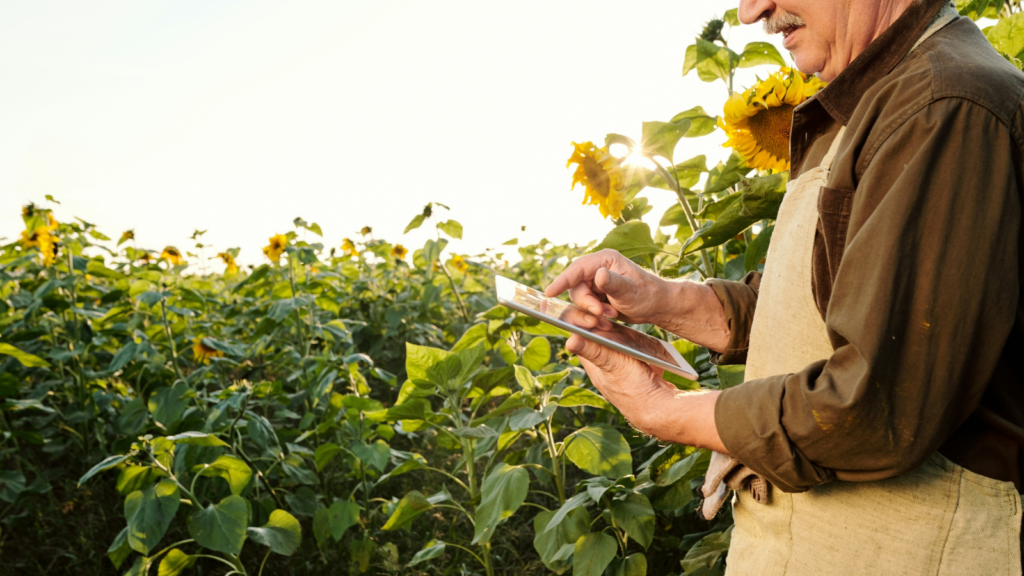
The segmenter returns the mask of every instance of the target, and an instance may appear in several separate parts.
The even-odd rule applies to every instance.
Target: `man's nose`
[[[773,0],[741,0],[738,11],[738,18],[744,24],[752,24],[763,18],[767,18],[777,6]]]

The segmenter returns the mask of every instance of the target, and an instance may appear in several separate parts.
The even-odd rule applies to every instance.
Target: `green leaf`
[[[536,377],[536,382],[541,389],[546,391],[551,389],[571,374],[571,369],[566,369],[556,373],[544,374]]]
[[[335,541],[340,541],[346,530],[352,526],[358,524],[361,507],[354,502],[346,501],[337,501],[332,504],[328,510],[327,514],[329,530]]]
[[[150,397],[148,407],[153,416],[154,421],[158,422],[166,428],[170,428],[179,422],[189,403],[187,396],[191,391],[186,383],[180,381],[171,386],[162,388]]]
[[[738,10],[736,7],[725,12],[723,16],[723,20],[731,26],[739,26],[740,24],[738,17]]]
[[[611,503],[611,514],[614,525],[624,530],[626,534],[638,542],[646,550],[650,545],[653,539],[655,524],[654,511],[647,497],[637,492],[629,492],[624,499],[614,499]]]
[[[618,550],[618,545],[614,537],[601,532],[587,534],[579,538],[575,543],[573,557],[573,576],[601,576],[606,568],[615,557]]]
[[[486,323],[481,323],[470,327],[462,336],[456,344],[452,347],[451,352],[456,353],[474,347],[480,343],[486,344],[488,332]]]
[[[106,458],[94,466],[81,477],[78,482],[78,486],[80,486],[94,476],[99,473],[117,466],[123,462],[129,457],[126,455],[114,455]]]
[[[272,512],[267,523],[258,528],[251,527],[246,530],[248,535],[253,541],[268,547],[275,553],[287,556],[294,554],[301,542],[301,527],[298,520],[291,514],[283,510],[277,509]]]
[[[634,553],[625,558],[618,558],[614,559],[609,567],[609,576],[646,576],[647,572],[647,563],[646,556],[642,553]]]
[[[742,177],[749,173],[752,169],[745,165],[743,158],[733,151],[726,163],[720,163],[714,168],[710,170],[705,184],[704,193],[709,194],[719,193],[727,189],[740,181]]]
[[[529,487],[529,475],[524,467],[510,466],[503,462],[496,465],[484,481],[481,491],[481,500],[476,509],[474,537],[471,544],[485,544],[489,542],[497,525],[515,512],[525,500]]]
[[[313,526],[313,532],[319,549],[324,553],[327,549],[328,539],[330,535],[328,512],[328,508],[320,508],[314,513]]]
[[[746,179],[742,180],[742,191],[717,202],[706,209],[704,214],[717,218],[714,223],[705,228],[685,243],[684,253],[689,254],[703,248],[711,248],[725,243],[759,220],[775,218],[784,194],[788,174],[784,173]]]
[[[511,430],[516,431],[529,429],[546,420],[556,411],[557,405],[553,404],[549,404],[540,411],[535,411],[529,408],[523,408],[515,412],[511,417],[508,425]]]
[[[577,386],[569,386],[563,390],[557,402],[559,406],[588,406],[611,411],[615,410],[611,404],[597,394],[587,389]]]
[[[744,257],[744,264],[745,272],[757,270],[762,260],[766,258],[771,237],[774,230],[774,224],[762,230],[748,245]]]
[[[433,506],[421,492],[413,490],[406,494],[399,503],[392,514],[382,528],[384,530],[393,530],[405,527],[412,522],[412,520],[424,512],[433,508]]]
[[[248,484],[252,476],[251,468],[241,459],[228,453],[218,457],[213,463],[200,465],[193,467],[192,472],[197,473],[201,476],[223,478],[229,485],[232,494],[239,496]]]
[[[671,122],[659,122],[655,121],[642,123],[642,148],[645,155],[650,157],[655,156],[661,156],[673,162],[674,149],[679,140],[686,135],[691,126],[690,120],[682,118]]]
[[[264,264],[254,269],[250,275],[240,282],[232,289],[232,293],[237,293],[244,287],[251,284],[256,284],[268,275],[271,269],[269,266]]]
[[[147,576],[150,571],[152,560],[146,557],[142,556],[141,557],[137,557],[131,568],[126,572],[124,576]]]
[[[442,362],[454,356],[452,353],[438,348],[417,345],[406,342],[406,371],[409,379],[413,381],[429,381],[427,373],[429,369]]]
[[[551,356],[551,346],[549,340],[543,337],[534,337],[526,346],[523,353],[523,364],[531,370],[539,370],[549,363]]]
[[[298,454],[293,452],[289,454],[282,460],[281,465],[287,476],[299,483],[309,485],[315,485],[319,482],[315,473],[305,467],[305,460]]]
[[[160,562],[158,570],[158,576],[178,576],[186,569],[192,567],[195,562],[196,558],[183,552],[176,548],[169,551]]]
[[[407,565],[407,568],[417,564],[434,559],[440,556],[444,553],[446,546],[445,542],[432,539],[425,544],[423,548],[414,555],[412,559]]]
[[[23,351],[7,343],[0,343],[0,355],[8,355],[13,357],[24,366],[30,368],[39,368],[50,367],[49,363],[35,355]]]
[[[124,503],[124,512],[128,525],[127,541],[132,549],[147,556],[156,546],[165,533],[180,504],[180,497],[177,485],[169,479],[164,479],[154,486],[145,490],[136,491],[129,494]]]
[[[337,456],[341,449],[337,444],[329,442],[318,446],[314,454],[314,458],[317,471],[321,471]]]
[[[116,488],[119,494],[126,495],[137,490],[143,490],[148,488],[160,478],[166,476],[163,472],[151,466],[142,466],[130,465],[122,469],[116,482]]]
[[[707,535],[689,549],[681,563],[682,568],[688,573],[697,573],[702,569],[710,569],[728,550],[731,538],[731,526],[728,530]]]
[[[117,569],[119,569],[127,557],[131,554],[132,550],[128,543],[127,537],[129,528],[125,527],[117,536],[108,549],[106,554]]]
[[[538,390],[538,384],[536,379],[528,368],[516,365],[514,368],[516,380],[527,394],[536,394]]]
[[[404,230],[403,234],[410,232],[410,231],[419,228],[423,223],[426,217],[422,214],[418,214],[409,223]]]
[[[127,436],[131,437],[135,436],[145,427],[149,413],[145,403],[141,398],[134,398],[123,407],[120,412],[117,419],[117,427],[120,432]]]
[[[129,341],[113,358],[107,368],[108,372],[116,372],[124,367],[129,362],[134,359],[139,347],[134,341]]]
[[[737,67],[742,68],[751,67],[761,65],[767,65],[786,66],[785,61],[773,44],[766,42],[751,42],[746,45],[741,55]]]
[[[723,390],[740,384],[744,382],[745,369],[745,365],[731,365],[727,366],[718,366],[717,370],[719,382],[719,388]]]
[[[14,470],[5,470],[0,473],[0,500],[10,503],[14,502],[20,494],[26,490],[26,480],[24,476],[21,472]]]
[[[667,451],[654,460],[650,467],[650,478],[657,486],[669,486],[679,481],[692,479],[704,474],[707,470],[710,459],[710,452],[706,450],[698,450],[694,448],[680,445],[672,445]]]
[[[463,228],[461,224],[454,220],[449,220],[447,221],[438,223],[437,228],[453,238],[462,239],[463,232]]]
[[[356,442],[352,444],[351,449],[354,454],[364,463],[382,472],[386,466],[390,456],[390,448],[387,443],[379,439],[372,444],[367,445],[361,442]]]
[[[557,527],[567,517],[575,510],[584,505],[591,500],[591,496],[586,492],[581,492],[565,501],[562,505],[552,516],[550,520],[542,531],[548,532]]]
[[[402,463],[394,468],[387,474],[383,476],[378,480],[378,484],[389,478],[391,478],[412,471],[426,468],[426,462],[424,457],[418,454],[413,454],[412,457]]]
[[[310,305],[314,300],[311,296],[303,295],[277,300],[272,303],[267,312],[267,317],[278,323],[282,322],[290,315]]]
[[[695,44],[687,47],[684,59],[683,77],[695,68],[700,79],[705,82],[712,82],[716,80],[721,80],[728,82],[731,70],[739,63],[740,57],[731,50],[697,37]]]
[[[998,18],[998,14],[1006,0],[956,0],[955,3],[957,9],[960,14],[975,20],[982,18]]]
[[[615,228],[596,246],[590,252],[595,252],[605,249],[614,249],[631,259],[635,259],[660,252],[662,248],[653,241],[650,228],[647,224],[640,221],[630,221]]]
[[[572,564],[571,560],[564,558],[556,558],[560,550],[567,546],[569,551],[573,551],[575,543],[578,539],[589,532],[591,519],[586,509],[582,508],[576,508],[555,525],[552,531],[545,531],[556,513],[552,511],[544,511],[534,517],[533,524],[535,536],[533,542],[534,548],[547,568],[558,574],[565,572]]]
[[[187,524],[189,533],[198,544],[208,549],[228,554],[239,554],[246,537],[246,530],[248,515],[248,508],[244,499],[236,495],[230,495],[215,505],[211,504],[204,509],[195,511],[189,516]]]
[[[177,443],[208,447],[221,446],[230,446],[228,444],[214,435],[195,431],[190,431],[167,437],[166,439]]]
[[[587,426],[573,433],[565,441],[565,454],[578,467],[590,473],[616,479],[632,473],[632,461],[628,444],[622,435],[612,427],[603,424]]]
[[[671,123],[677,123],[683,120],[690,120],[690,127],[683,136],[690,138],[702,136],[710,133],[714,131],[716,127],[716,118],[707,114],[702,107],[698,106],[678,114],[671,119]]]

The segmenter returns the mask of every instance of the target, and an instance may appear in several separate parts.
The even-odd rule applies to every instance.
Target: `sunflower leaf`
[[[661,156],[672,162],[675,147],[678,142],[690,129],[691,121],[687,119],[681,119],[673,122],[642,122],[642,148],[646,157]]]
[[[767,42],[751,42],[746,45],[741,55],[737,67],[742,68],[751,67],[761,65],[770,65],[785,66],[785,61],[778,51],[775,46]]]

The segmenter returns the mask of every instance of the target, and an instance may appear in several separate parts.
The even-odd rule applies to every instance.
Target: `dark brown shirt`
[[[786,492],[801,491],[830,480],[867,481],[909,473],[936,451],[974,472],[1022,486],[1024,435],[1024,309],[1022,303],[1021,197],[1024,190],[1024,75],[995,52],[973,21],[960,17],[911,50],[944,1],[922,0],[915,3],[824,90],[795,110],[791,138],[792,177],[819,163],[841,125],[847,126],[828,181],[819,198],[819,221],[813,254],[813,291],[833,345],[834,354],[799,371],[748,382],[722,392],[715,409],[716,425],[725,445],[734,456]],[[741,282],[709,280],[724,305],[731,329],[729,348],[715,359],[720,364],[744,362],[761,275],[752,273]]]

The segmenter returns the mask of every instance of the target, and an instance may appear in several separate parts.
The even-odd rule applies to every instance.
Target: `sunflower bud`
[[[724,42],[724,39],[721,34],[725,24],[724,20],[718,19],[711,19],[705,26],[701,33],[700,38],[709,42],[720,41]]]

